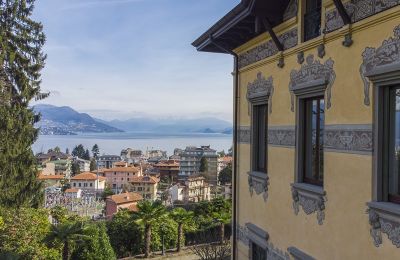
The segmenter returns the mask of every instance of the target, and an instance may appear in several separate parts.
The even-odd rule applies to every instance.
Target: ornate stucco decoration
[[[317,216],[318,225],[322,225],[325,218],[325,209],[326,195],[322,188],[319,190],[320,187],[312,187],[315,185],[310,185],[302,183],[292,183],[292,194],[293,204],[292,204],[294,211],[295,215],[298,215],[300,206],[306,214],[309,215],[316,212]]]
[[[272,111],[272,97],[274,92],[273,79],[271,75],[267,80],[264,76],[263,76],[261,72],[258,72],[257,77],[254,81],[248,84],[247,89],[247,94],[246,96],[249,102],[249,104],[254,100],[258,98],[263,98],[268,99],[269,113],[273,112]],[[250,113],[250,108],[249,111]]]
[[[299,51],[301,52],[297,53],[297,60],[298,64],[303,64],[304,60],[304,52],[303,51]]]
[[[239,143],[250,144],[251,132],[250,127],[248,126],[240,126],[238,132],[238,141]]]
[[[364,83],[364,104],[368,106],[370,105],[370,95],[369,97],[370,82],[368,78],[367,78],[369,74],[375,73],[379,71],[384,72],[390,70],[390,67],[397,65],[400,65],[400,25],[394,28],[394,37],[390,37],[389,39],[383,41],[381,46],[377,47],[378,48],[367,47],[362,54],[363,62],[360,67],[360,72],[362,79]]]
[[[244,67],[272,56],[278,53],[279,51],[272,40],[270,40],[257,46],[249,50],[244,53],[239,55],[238,60],[238,65],[240,69]],[[289,49],[297,45],[298,39],[298,33],[297,28],[294,28],[278,36],[279,41],[281,42],[285,50]]]
[[[291,111],[294,112],[294,91],[308,87],[312,85],[317,85],[326,84],[326,106],[328,110],[331,106],[331,89],[335,80],[336,75],[333,69],[334,61],[330,58],[322,64],[319,60],[314,60],[314,56],[311,54],[307,56],[305,65],[304,63],[299,70],[292,70],[290,77],[289,90],[291,93]]]
[[[352,23],[354,23],[373,15],[393,7],[399,5],[400,3],[398,0],[352,0],[343,4],[345,8],[351,19]],[[325,23],[325,28],[326,32],[331,32],[340,28],[343,27],[343,21],[340,16],[336,8],[326,12]]]
[[[324,57],[326,53],[325,50],[325,46],[324,44],[320,44],[317,48],[318,53],[318,57],[321,58],[323,58]]]
[[[369,209],[366,211],[369,215],[370,231],[371,237],[372,235],[374,246],[379,247],[382,243],[382,233],[386,234],[389,240],[398,248],[400,248],[400,210],[397,205],[393,205],[392,203],[378,202],[368,202]]]
[[[280,146],[293,147],[295,146],[296,139],[295,138],[295,130],[294,126],[270,126],[268,130],[268,144],[276,146]]]
[[[237,225],[236,229],[237,235],[237,240],[241,242],[245,245],[248,246],[249,244],[248,234],[248,230],[245,226]]]
[[[249,172],[248,175],[248,182],[250,195],[253,196],[254,192],[258,195],[262,194],[264,201],[267,201],[268,195],[269,176],[265,173],[255,172]]]
[[[332,150],[336,152],[340,152],[362,154],[371,154],[373,151],[373,140],[372,125],[326,125],[324,132],[324,148],[327,150]]]
[[[289,253],[282,250],[274,246],[272,243],[268,242],[267,245],[268,250],[267,251],[267,259],[276,260],[290,260],[290,258]]]

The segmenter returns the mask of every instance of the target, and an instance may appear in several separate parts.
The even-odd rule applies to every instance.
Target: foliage
[[[145,257],[149,257],[151,244],[152,240],[152,227],[156,225],[166,214],[166,209],[160,201],[152,202],[147,200],[139,203],[137,207],[139,211],[136,214],[137,220],[136,218],[136,223],[140,224],[144,229],[145,237],[144,241],[145,249]]]
[[[55,248],[53,249],[48,247],[42,242],[50,230],[51,225],[47,218],[48,214],[47,210],[42,209],[24,208],[15,209],[11,208],[0,208],[0,216],[3,220],[3,227],[0,233],[0,252],[7,252],[7,255],[12,255],[20,257],[20,259],[60,259],[59,249]]]
[[[224,150],[223,150],[219,152],[218,153],[219,157],[223,157],[227,155],[226,154]]]
[[[67,208],[64,207],[60,205],[56,205],[58,206],[53,207],[50,211],[51,216],[58,222],[56,223],[61,223],[59,224],[65,223],[68,219],[68,212]]]
[[[92,148],[92,151],[91,149],[94,158],[97,158],[98,157],[100,153],[99,147],[96,143]]]
[[[164,245],[166,249],[174,248],[177,244],[177,223],[175,222],[171,219],[166,216],[162,217],[157,223],[152,226],[151,244],[151,248],[154,252],[155,251],[161,250],[162,246],[162,237],[164,237]]]
[[[88,149],[86,149],[84,156],[85,157],[81,157],[83,158],[81,159],[90,160],[90,153]]]
[[[94,260],[109,260],[116,259],[116,257],[112,247],[108,236],[106,231],[106,227],[104,223],[86,223],[82,233],[83,234],[81,243],[78,242],[71,255],[71,259]]]
[[[111,246],[112,246],[118,258],[129,257],[140,253],[143,245],[143,230],[140,225],[136,223],[135,219],[131,212],[125,209],[126,210],[121,210],[116,213],[111,220],[107,222],[107,232],[110,239]]]
[[[108,186],[106,186],[102,194],[102,199],[104,200],[109,196],[114,195],[114,193],[112,189]]]
[[[80,168],[78,163],[77,162],[73,162],[75,163],[72,163],[71,168],[71,172],[73,177],[74,176],[80,174]]]
[[[171,218],[178,224],[177,235],[178,235],[177,246],[177,252],[181,251],[181,248],[183,242],[184,244],[183,238],[184,240],[184,225],[189,223],[193,221],[193,217],[194,215],[192,211],[187,211],[183,208],[178,207],[178,208],[173,209],[170,213]]]
[[[200,166],[199,171],[203,173],[208,171],[208,162],[206,158],[206,157],[203,156],[200,161]]]
[[[229,240],[225,240],[222,244],[220,243],[211,243],[195,245],[191,248],[192,252],[198,256],[201,260],[219,260],[230,259],[231,251],[231,245]]]
[[[90,161],[90,171],[94,172],[95,170],[96,172],[97,166],[96,161],[93,157]]]
[[[230,162],[225,168],[221,170],[218,176],[218,179],[219,183],[223,185],[227,183],[231,183],[232,181],[232,165]]]
[[[73,150],[72,151],[72,156],[78,157],[82,159],[84,159],[86,152],[84,146],[82,144],[78,144],[80,145],[75,146]]]

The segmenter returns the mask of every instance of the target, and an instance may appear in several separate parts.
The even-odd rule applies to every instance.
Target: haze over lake
[[[185,134],[134,133],[133,133],[126,132],[122,133],[112,133],[90,134],[68,135],[40,135],[38,139],[32,147],[34,152],[35,153],[42,152],[47,152],[48,149],[58,146],[64,153],[67,147],[72,152],[73,147],[79,144],[82,144],[90,150],[95,143],[99,145],[101,154],[112,154],[119,155],[122,149],[129,148],[139,149],[145,152],[148,149],[158,149],[167,151],[168,155],[172,155],[175,148],[179,148],[183,149],[187,146],[192,146],[211,145],[212,148],[218,151],[224,150],[227,151],[232,145],[232,135],[220,134],[199,134],[195,133]]]

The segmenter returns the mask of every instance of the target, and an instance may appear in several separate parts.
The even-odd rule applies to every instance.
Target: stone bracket
[[[317,186],[304,183],[293,183],[291,185],[292,189],[293,207],[295,215],[298,215],[300,206],[307,215],[309,215],[316,212],[317,216],[318,224],[322,225],[325,218],[325,210],[326,194],[322,187]]]
[[[269,178],[267,173],[258,172],[254,171],[252,171],[248,173],[248,177],[249,191],[251,195],[252,196],[254,192],[258,195],[263,194],[264,201],[266,201],[268,197],[268,192]]]
[[[400,205],[388,202],[369,202],[367,212],[369,215],[369,222],[371,226],[370,233],[374,241],[374,246],[379,247],[382,243],[382,233],[386,234],[389,240],[398,248],[400,248]]]

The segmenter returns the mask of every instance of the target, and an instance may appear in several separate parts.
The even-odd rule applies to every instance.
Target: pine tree
[[[34,0],[21,1],[10,0],[8,1],[0,1],[0,166],[0,204],[10,207],[31,206],[35,207],[39,206],[43,197],[41,193],[42,183],[37,180],[37,174],[36,161],[30,146],[37,140],[38,130],[34,128],[34,123],[40,119],[28,105],[31,100],[46,98],[48,94],[40,93],[40,72],[44,65],[45,56],[41,51],[45,40],[45,36],[42,30],[42,25],[30,19],[34,5]]]
[[[200,166],[199,171],[202,173],[204,173],[208,171],[208,162],[206,158],[207,157],[202,157],[200,161]]]
[[[93,157],[96,158],[97,158],[100,153],[99,148],[100,147],[96,144],[95,144],[92,149]]]
[[[88,149],[86,149],[83,159],[88,160],[90,160],[90,153]]]

